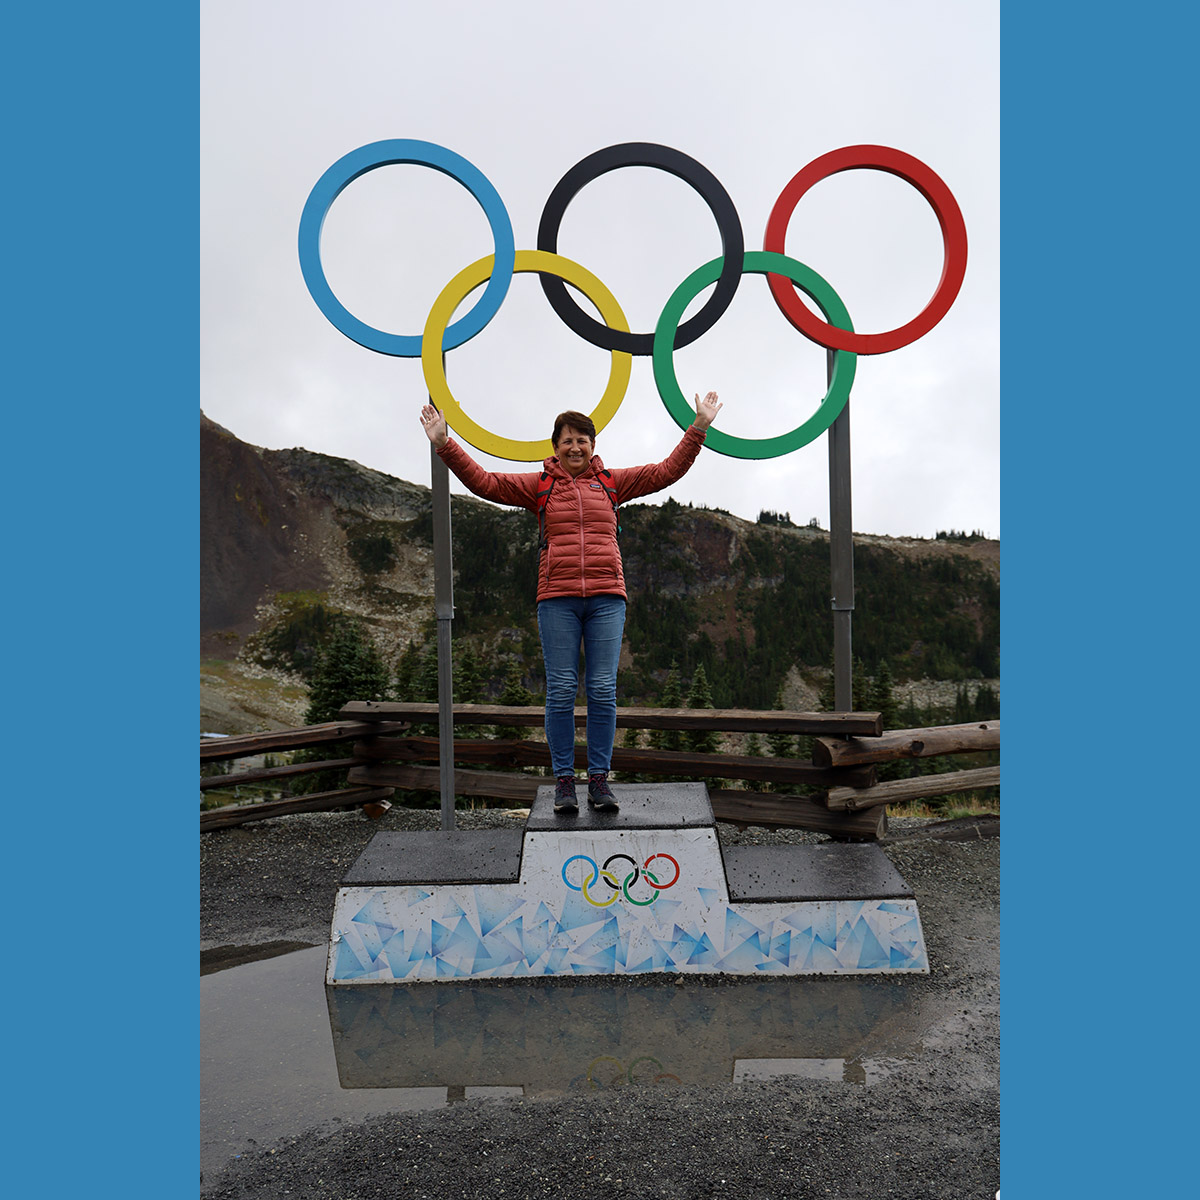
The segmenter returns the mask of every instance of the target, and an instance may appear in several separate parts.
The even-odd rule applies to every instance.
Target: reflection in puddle
[[[708,982],[662,976],[618,984],[595,976],[575,981],[324,986],[325,948],[318,947],[217,971],[201,978],[201,1165],[207,1176],[245,1149],[331,1122],[489,1098],[550,1096],[631,1087],[720,1086],[790,1075],[868,1085],[885,1076],[892,1060],[920,1053],[911,989],[902,981],[879,978],[779,977]]]
[[[343,1089],[442,1086],[518,1087],[526,1097],[638,1085],[722,1084],[789,1074],[867,1084],[883,1074],[863,1052],[907,1009],[908,992],[893,981],[798,978],[676,984],[669,977],[635,987],[593,977],[568,984],[531,981],[500,984],[339,985],[326,988],[338,1074]]]

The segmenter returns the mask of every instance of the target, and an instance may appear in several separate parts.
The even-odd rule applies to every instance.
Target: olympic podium
[[[335,902],[326,975],[327,985],[557,976],[607,976],[642,973],[719,974],[746,976],[928,973],[928,960],[914,893],[876,844],[841,844],[721,847],[706,787],[701,783],[614,784],[620,812],[595,812],[582,799],[579,815],[563,816],[553,811],[553,784],[540,787],[524,829],[377,833],[341,881]]]

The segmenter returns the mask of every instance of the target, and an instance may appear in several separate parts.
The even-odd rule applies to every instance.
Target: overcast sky
[[[860,532],[931,537],[940,528],[999,532],[999,4],[993,0],[843,0],[838,4],[764,0],[742,8],[708,0],[612,0],[601,6],[529,0],[424,4],[314,0],[204,0],[202,15],[202,410],[245,441],[273,449],[302,445],[420,483],[429,483],[429,449],[416,417],[426,395],[420,362],[367,351],[334,329],[309,296],[298,266],[297,233],[303,203],[321,174],[345,153],[382,138],[434,141],[471,161],[496,187],[512,221],[517,249],[534,249],[544,200],[567,169],[595,150],[626,140],[664,143],[702,162],[733,197],[749,249],[760,249],[770,207],[790,178],[813,158],[842,146],[874,142],[921,158],[950,186],[966,219],[970,248],[965,284],[949,314],[923,339],[884,356],[860,356],[851,402],[854,528]],[[420,333],[433,300],[455,273],[494,249],[484,212],[462,186],[436,170],[409,164],[370,171],[335,201],[322,234],[322,260],[333,292],[356,317],[392,333]],[[802,199],[789,225],[785,252],[819,272],[842,297],[859,332],[880,332],[907,322],[927,304],[942,270],[942,237],[932,209],[908,183],[878,171],[855,170],[824,180]],[[704,201],[685,183],[661,171],[625,167],[588,184],[571,204],[560,229],[559,251],[596,274],[615,295],[635,331],[652,330],[666,299],[692,270],[721,253],[720,235]],[[595,408],[609,374],[609,355],[575,336],[550,309],[533,274],[517,274],[499,314],[474,340],[447,354],[447,377],[461,407],[483,426],[514,439],[545,438],[558,410]],[[684,394],[716,390],[725,405],[717,427],[748,438],[784,433],[806,419],[825,392],[825,355],[780,315],[761,275],[745,275],[728,312],[704,337],[674,355]],[[828,526],[828,454],[825,437],[776,460],[748,461],[706,451],[670,495],[753,519],[765,507]],[[656,461],[669,453],[680,432],[658,398],[649,358],[635,358],[627,399],[597,441],[608,466]],[[492,469],[521,470],[520,464],[477,454]]]

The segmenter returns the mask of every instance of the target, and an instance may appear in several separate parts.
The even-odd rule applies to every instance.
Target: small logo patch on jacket
[[[596,490],[603,490],[603,486],[597,483],[590,483],[589,487]]]

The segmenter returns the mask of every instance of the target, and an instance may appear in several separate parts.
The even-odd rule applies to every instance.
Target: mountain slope
[[[409,643],[430,644],[434,628],[430,490],[344,460],[301,449],[271,451],[248,445],[201,414],[202,658],[246,661],[263,632],[313,603],[362,618],[391,665]],[[784,682],[811,704],[831,658],[828,533],[816,528],[746,521],[721,511],[667,502],[623,507],[622,551],[630,600],[620,685],[623,699],[654,698],[673,662],[685,681],[703,663],[717,706],[769,707]],[[854,653],[873,674],[884,661],[896,680],[994,678],[998,675],[999,543],[979,538],[891,538],[855,534]],[[508,658],[519,658],[530,689],[542,687],[535,617],[536,523],[530,514],[454,496],[455,643],[473,648],[485,662],[485,690],[495,693]]]

